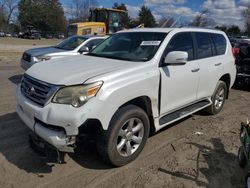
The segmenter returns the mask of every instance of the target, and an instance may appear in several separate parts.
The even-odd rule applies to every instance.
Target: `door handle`
[[[201,69],[199,68],[191,70],[193,72],[197,72]]]
[[[215,66],[219,66],[223,63],[216,63]]]

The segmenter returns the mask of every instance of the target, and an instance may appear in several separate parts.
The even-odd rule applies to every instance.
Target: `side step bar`
[[[205,100],[198,102],[186,107],[171,113],[164,116],[159,119],[159,124],[162,125],[169,124],[179,120],[192,114],[212,104],[212,102],[208,100]]]

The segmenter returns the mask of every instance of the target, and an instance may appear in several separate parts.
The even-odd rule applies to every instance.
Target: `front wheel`
[[[97,148],[100,155],[107,161],[115,166],[122,166],[134,160],[141,152],[144,147],[149,134],[150,125],[148,117],[144,110],[134,105],[129,105],[118,109],[118,110],[113,117],[110,123],[108,130],[104,132],[101,136],[97,141]]]
[[[228,91],[226,83],[222,81],[219,81],[217,85],[214,93],[212,97],[212,105],[207,108],[206,107],[206,111],[213,115],[218,114],[222,109],[224,105]]]

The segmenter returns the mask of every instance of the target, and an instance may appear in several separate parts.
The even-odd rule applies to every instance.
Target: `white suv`
[[[220,112],[228,95],[230,89],[234,82],[236,74],[235,61],[230,43],[224,32],[215,30],[188,28],[150,29],[141,29],[122,31],[111,36],[85,56],[77,56],[48,61],[31,67],[24,75],[22,81],[17,90],[17,112],[26,125],[36,134],[39,140],[50,145],[62,152],[74,152],[78,142],[82,141],[84,136],[88,135],[95,136],[98,150],[101,156],[115,166],[122,166],[135,159],[143,149],[150,132],[155,132],[172,123],[204,108],[213,115]]]

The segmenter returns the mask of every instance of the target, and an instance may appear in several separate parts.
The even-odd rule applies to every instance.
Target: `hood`
[[[46,55],[49,54],[61,52],[65,52],[65,50],[59,49],[52,46],[53,47],[49,47],[35,48],[31,49],[26,51],[26,53],[27,53],[33,57]]]
[[[38,63],[34,65],[29,69],[25,72],[30,76],[42,81],[52,84],[61,85],[69,85],[80,84],[90,78],[121,69],[123,69],[134,65],[135,62],[116,60],[105,58],[96,57],[83,55],[76,55],[78,56],[65,57],[65,58],[50,60],[42,63]]]

